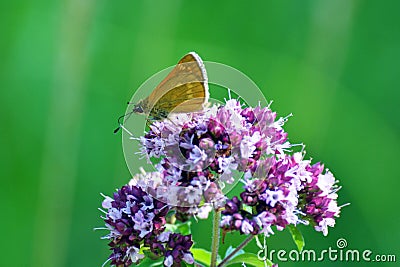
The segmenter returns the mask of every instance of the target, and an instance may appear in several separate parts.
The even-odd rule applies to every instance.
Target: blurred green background
[[[67,0],[59,1],[40,0],[36,1],[0,1],[0,109],[2,128],[0,133],[1,155],[1,185],[0,194],[2,209],[0,224],[2,231],[0,266],[101,266],[109,254],[106,241],[99,240],[103,232],[93,232],[92,228],[103,225],[98,209],[102,199],[98,192],[110,194],[131,178],[123,158],[120,135],[113,135],[117,117],[125,111],[127,101],[138,87],[154,73],[177,62],[188,51],[197,51],[204,60],[221,62],[241,70],[257,83],[280,116],[294,114],[285,127],[292,143],[305,142],[309,157],[323,161],[341,182],[339,204],[351,202],[326,238],[309,227],[301,227],[306,239],[306,249],[319,249],[335,248],[337,238],[345,238],[350,248],[400,256],[399,206],[400,184],[399,166],[400,132],[400,1],[265,1],[261,2],[227,1],[104,1]],[[203,221],[195,226],[193,235],[199,247],[210,247],[210,223]],[[270,238],[269,249],[295,249],[287,231]],[[359,266],[360,263],[329,262],[321,263],[287,263],[280,266]],[[227,235],[221,254],[230,245],[238,244],[243,237]],[[370,263],[371,266],[398,266],[393,263]]]

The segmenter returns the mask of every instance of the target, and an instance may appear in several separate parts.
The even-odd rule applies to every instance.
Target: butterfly
[[[202,60],[198,54],[194,52],[190,52],[181,58],[177,64],[172,70],[150,94],[147,98],[141,100],[133,106],[131,112],[120,117],[118,121],[121,127],[120,119],[124,118],[127,114],[135,113],[148,115],[148,120],[161,120],[167,118],[170,113],[190,113],[202,110],[208,101],[209,93],[207,73]],[[113,132],[118,132],[119,127]]]

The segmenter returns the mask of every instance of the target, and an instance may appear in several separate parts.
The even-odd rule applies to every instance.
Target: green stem
[[[221,212],[217,210],[214,210],[213,225],[212,245],[211,250],[211,260],[210,267],[216,267],[217,265],[217,260],[219,244],[220,232],[219,226],[220,222]]]
[[[219,267],[221,267],[229,261],[235,254],[246,246],[254,237],[253,235],[250,235],[237,247],[226,257],[224,258],[218,266]]]

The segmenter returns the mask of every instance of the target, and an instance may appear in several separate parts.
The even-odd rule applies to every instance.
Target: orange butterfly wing
[[[196,53],[192,52],[183,57],[168,75],[153,91],[146,100],[150,111],[150,115],[154,117],[160,117],[158,113],[162,112],[165,114],[173,113],[192,112],[202,110],[209,97],[207,74],[203,63],[200,57]]]

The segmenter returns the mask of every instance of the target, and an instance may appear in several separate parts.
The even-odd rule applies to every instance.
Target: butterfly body
[[[169,112],[158,107],[154,106],[151,109],[147,98],[143,100],[141,100],[136,104],[134,106],[132,110],[132,112],[139,114],[148,114],[150,120],[159,120],[167,118],[169,114]]]

